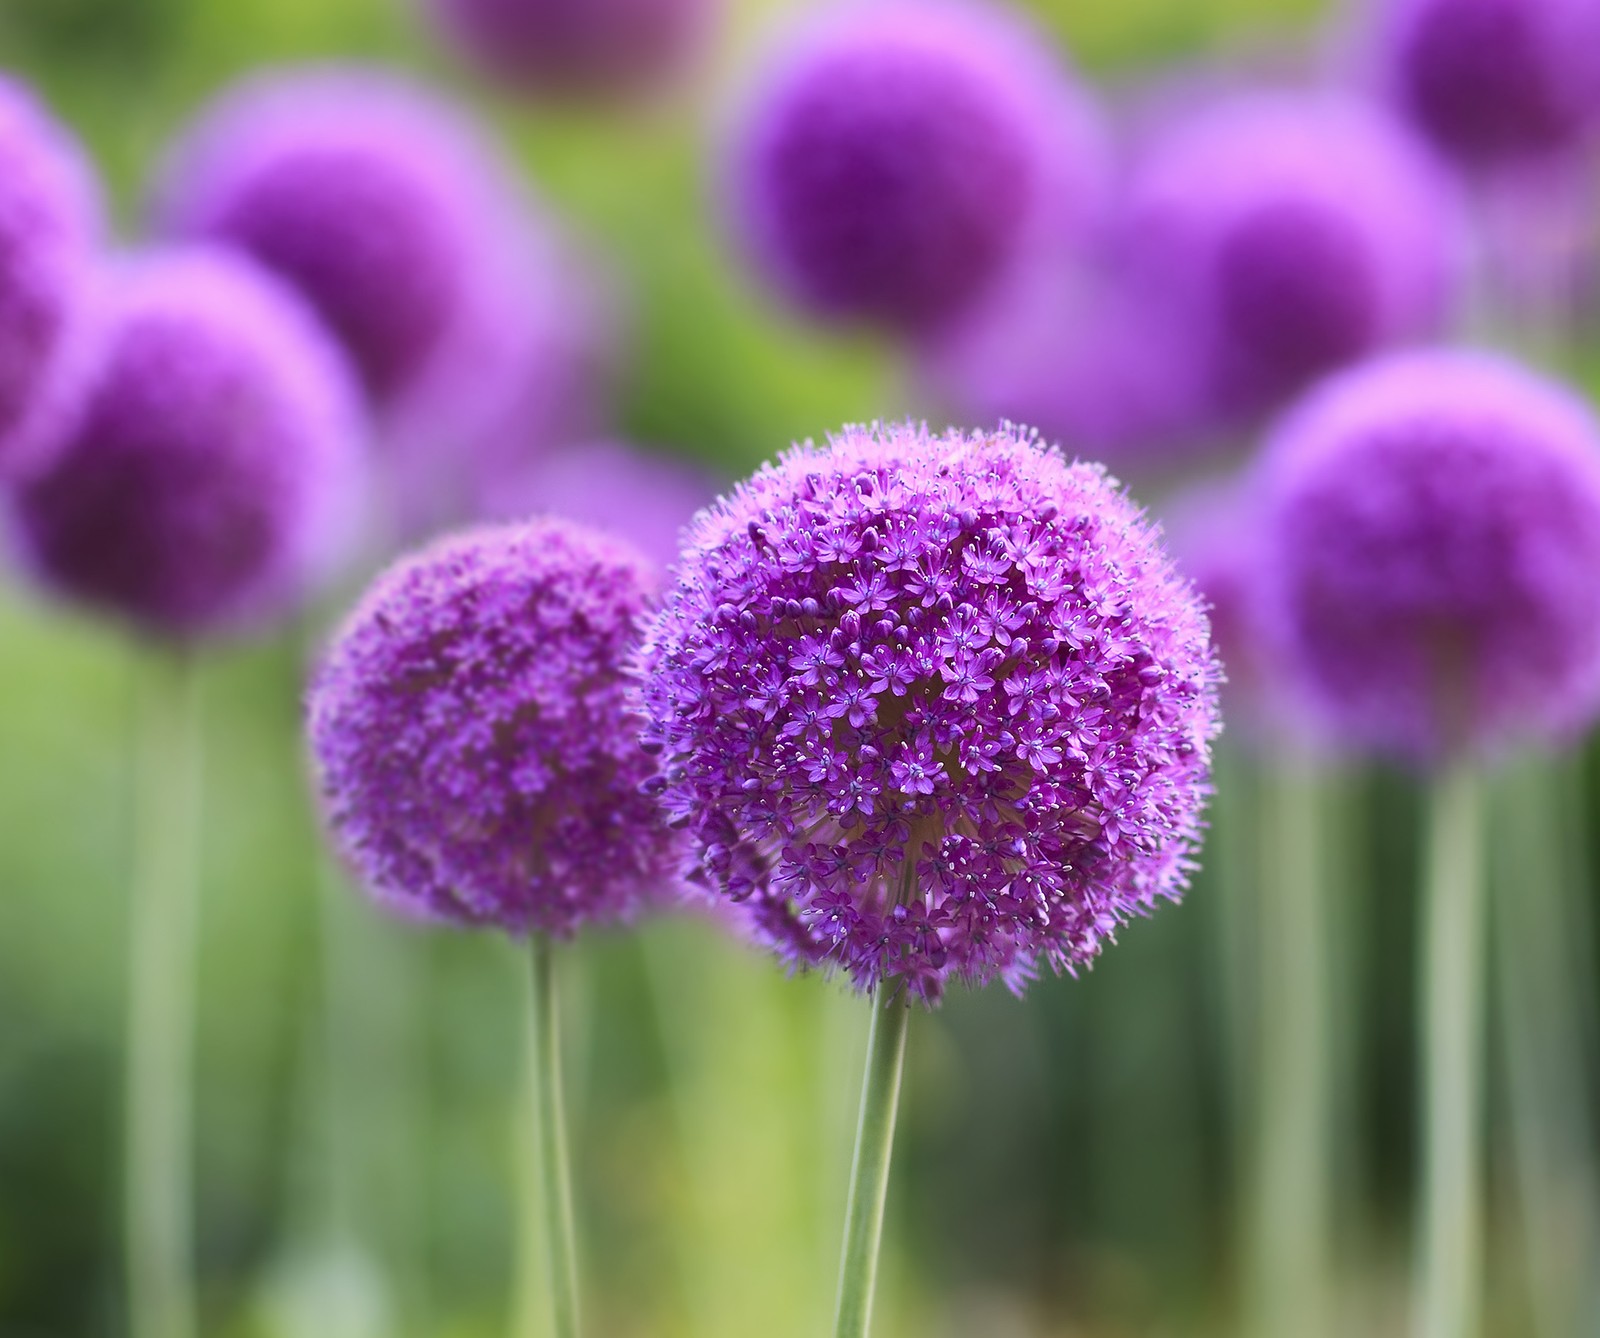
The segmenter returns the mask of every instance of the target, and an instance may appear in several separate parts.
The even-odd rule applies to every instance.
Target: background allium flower
[[[664,569],[678,560],[680,534],[695,514],[717,496],[720,486],[707,470],[688,461],[609,440],[585,442],[544,452],[513,477],[489,481],[480,510],[488,517],[517,520],[545,511],[622,538]]]
[[[1455,203],[1441,176],[1404,130],[1370,105],[1332,95],[1252,94],[1230,99],[1182,119],[1151,145],[1131,185],[1124,225],[1129,266],[1180,319],[1193,322],[1215,396],[1232,411],[1253,412],[1302,388],[1321,374],[1395,342],[1428,334],[1443,318],[1459,249]]]
[[[646,560],[624,545],[565,521],[541,520],[527,525],[483,529],[448,538],[398,564],[378,580],[337,637],[309,693],[309,731],[330,823],[343,851],[379,901],[400,913],[567,936],[584,924],[622,920],[665,891],[678,868],[677,843],[640,787],[656,768],[641,748],[621,669],[658,580]]]
[[[364,445],[358,393],[343,355],[296,296],[257,267],[230,253],[193,247],[128,262],[107,278],[98,314],[97,355],[74,428],[48,470],[18,491],[12,504],[15,540],[39,579],[71,597],[108,609],[162,635],[181,637],[246,628],[289,611],[340,555],[355,521]]]
[[[424,6],[436,23],[468,59],[498,82],[537,92],[568,93],[621,93],[654,86],[682,69],[705,34],[721,0],[424,0]]]
[[[747,903],[757,934],[787,956],[843,966],[863,989],[894,975],[931,1001],[949,978],[1023,985],[1042,961],[1058,969],[1089,960],[1122,920],[1182,891],[1198,832],[1216,710],[1208,628],[1198,601],[1164,557],[1155,531],[1096,466],[1071,465],[1020,431],[935,437],[911,425],[848,430],[824,449],[797,448],[696,519],[678,573],[641,651],[647,742],[662,751],[664,803],[673,819],[687,823],[719,891]]]
[[[803,307],[821,317],[870,322],[915,334],[956,314],[995,280],[1028,240],[1043,230],[1081,228],[1097,193],[1100,170],[1098,124],[1084,96],[1066,73],[1051,64],[1038,37],[1002,13],[944,3],[891,2],[835,11],[794,40],[764,76],[740,123],[729,183],[742,240],[767,277]]]
[[[1377,749],[1420,755],[1587,724],[1600,704],[1600,431],[1578,398],[1506,361],[1462,351],[1396,355],[1331,382],[1279,428],[1259,468],[1263,503],[1263,609],[1267,627],[1332,727]]]
[[[1454,157],[1483,166],[1567,150],[1591,132],[1600,114],[1600,5],[1594,0],[1389,0],[1385,10],[1382,58],[1386,76],[1401,104],[1436,144]]]
[[[90,323],[86,320],[93,261],[101,230],[99,198],[92,172],[77,145],[44,112],[22,86],[0,74],[0,476],[14,477],[39,467],[63,431],[87,357]]]
[[[531,387],[541,395],[573,304],[552,231],[530,208],[510,168],[445,99],[392,75],[353,68],[304,68],[271,73],[234,88],[206,111],[173,154],[155,203],[159,223],[171,233],[228,243],[246,251],[298,288],[347,347],[383,417],[384,451],[408,503],[448,484],[460,456],[522,414]]]

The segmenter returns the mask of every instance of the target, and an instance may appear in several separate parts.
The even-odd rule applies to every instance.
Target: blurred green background
[[[518,1281],[524,976],[515,948],[492,937],[420,932],[383,922],[325,866],[308,802],[299,742],[299,690],[316,619],[280,644],[221,650],[206,666],[207,802],[198,1085],[198,1225],[206,1332],[244,1338],[457,1338],[538,1330],[537,1279]],[[1222,1334],[1235,1332],[1249,1001],[1240,905],[1254,832],[1251,775],[1230,756],[1206,871],[1187,903],[1138,925],[1084,978],[1041,981],[1022,1004],[996,989],[915,1019],[878,1332],[885,1338]],[[146,177],[169,134],[217,87],[258,63],[329,57],[390,60],[437,77],[495,117],[546,198],[617,274],[630,319],[618,417],[626,432],[741,473],[795,438],[904,409],[903,375],[886,349],[811,334],[768,310],[731,271],[708,210],[704,150],[721,89],[707,85],[684,105],[598,116],[491,105],[423,36],[404,0],[0,0],[0,63],[36,84],[95,150],[131,238]],[[693,922],[584,941],[569,961],[571,1100],[591,1332],[599,1338],[797,1338],[826,1330],[867,1015],[838,984],[790,979]],[[0,591],[0,1336],[66,1338],[120,1334],[118,1139],[132,708],[146,656],[119,635]],[[1412,1154],[1412,960],[1416,794],[1403,777],[1335,778],[1325,799],[1343,831],[1332,931],[1338,977],[1337,1246],[1349,1333],[1397,1333],[1403,1309]],[[1035,6],[1087,70],[1116,82],[1156,65],[1305,34],[1319,6],[1287,0],[1047,0]],[[1528,1286],[1505,1204],[1505,1111],[1495,1104],[1494,1333],[1529,1332]],[[778,6],[737,0],[724,69]],[[1594,780],[1566,774],[1574,831],[1592,843]]]

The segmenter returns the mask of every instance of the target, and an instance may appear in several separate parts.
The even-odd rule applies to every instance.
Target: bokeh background
[[[541,1331],[536,1280],[518,1268],[517,1199],[523,1192],[523,962],[507,942],[389,924],[330,871],[315,827],[300,744],[300,684],[331,609],[276,642],[218,651],[205,667],[206,803],[196,1178],[205,1332],[229,1338],[440,1338]],[[1264,785],[1227,752],[1205,869],[1186,903],[1130,928],[1089,974],[1040,982],[1021,1003],[1000,990],[954,997],[913,1029],[878,1328],[884,1338],[1235,1334],[1250,1146],[1253,849]],[[887,343],[817,332],[772,307],[731,264],[710,212],[706,148],[726,86],[779,4],[736,0],[713,67],[688,95],[630,111],[559,110],[499,103],[434,46],[401,0],[0,0],[0,63],[34,83],[94,151],[130,234],[150,169],[176,127],[229,79],[262,63],[349,56],[420,70],[480,108],[501,130],[533,182],[612,277],[625,331],[612,412],[619,431],[736,477],[795,439],[910,408],[907,372]],[[839,984],[787,977],[702,924],[684,920],[582,941],[568,972],[570,1091],[591,1332],[603,1338],[787,1338],[824,1332],[829,1313],[867,1012]],[[62,1338],[121,1332],[118,1161],[133,713],[147,657],[118,633],[0,585],[0,1336]],[[1413,976],[1418,794],[1406,775],[1364,771],[1321,779],[1334,987],[1336,1249],[1342,1333],[1401,1332],[1415,1167]],[[1111,96],[1165,61],[1292,62],[1324,14],[1306,0],[1051,0],[1031,7]],[[1581,1037],[1579,1084],[1592,1116],[1600,1018],[1582,962],[1600,953],[1589,868],[1600,858],[1600,754],[1592,749],[1557,772],[1562,886],[1575,993],[1560,1005]],[[1493,1045],[1489,1296],[1493,1334],[1530,1334],[1536,1311],[1511,1169],[1503,1045]]]

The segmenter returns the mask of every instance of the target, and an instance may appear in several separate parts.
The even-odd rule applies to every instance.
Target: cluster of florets
[[[22,87],[0,74],[0,476],[15,478],[39,468],[58,439],[80,389],[78,384],[89,349],[92,321],[87,320],[94,258],[101,227],[98,193],[92,173],[78,148]]]
[[[1579,399],[1508,362],[1480,354],[1431,352],[1396,356],[1335,379],[1289,419],[1270,442],[1256,479],[1264,519],[1259,571],[1266,628],[1337,735],[1386,751],[1428,759],[1521,736],[1557,733],[1590,724],[1600,702],[1600,433]]]
[[[1191,323],[1197,357],[1221,410],[1248,414],[1270,406],[1328,371],[1397,342],[1430,334],[1442,321],[1460,248],[1453,195],[1423,149],[1392,119],[1360,101],[1331,95],[1255,94],[1231,98],[1176,123],[1150,150],[1132,182],[1124,227],[1128,269],[1177,319]]]
[[[757,936],[798,962],[838,965],[863,989],[896,978],[930,1002],[951,978],[1022,986],[1042,963],[1060,970],[1091,959],[1120,922],[1184,888],[1208,784],[1208,745],[1216,729],[1215,670],[1204,612],[1135,505],[1096,467],[1069,463],[1019,430],[940,437],[910,425],[849,429],[823,449],[797,448],[696,519],[671,588],[640,653],[647,744],[662,754],[657,788],[671,820],[687,825],[716,889],[744,905]]]
[[[99,307],[96,351],[72,425],[44,472],[17,490],[10,502],[16,545],[42,582],[73,598],[106,609],[155,634],[182,638],[251,628],[288,612],[327,572],[357,527],[366,444],[358,391],[342,353],[297,296],[244,258],[203,247],[147,255],[108,274]]]
[[[1600,120],[1600,6],[1592,0],[1388,0],[1381,41],[1387,77],[1400,103],[1442,150],[1468,163],[1482,167],[1534,159],[1573,149],[1594,132]]]
[[[776,285],[801,306],[823,318],[876,324],[900,333],[921,334],[954,317],[979,297],[1029,241],[1050,230],[1079,229],[1099,186],[1098,126],[1087,102],[1067,75],[1041,56],[1037,40],[1002,15],[962,3],[892,3],[835,9],[795,39],[760,81],[758,94],[741,118],[729,186],[746,247]]]
[[[655,767],[642,749],[622,670],[658,578],[648,563],[624,545],[565,522],[542,521],[523,526],[485,529],[448,539],[400,563],[377,582],[339,634],[310,691],[308,728],[331,826],[341,848],[380,903],[414,916],[567,936],[583,924],[619,921],[670,889],[681,859],[676,840],[641,787]]]

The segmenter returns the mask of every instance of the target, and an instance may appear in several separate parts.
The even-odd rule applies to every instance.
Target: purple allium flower
[[[825,448],[799,447],[697,517],[664,605],[647,632],[640,658],[647,744],[663,755],[659,787],[670,819],[687,825],[718,892],[745,905],[756,936],[793,960],[842,966],[862,989],[896,977],[931,1002],[950,978],[1022,986],[1042,963],[1065,969],[1090,960],[1121,921],[1183,891],[1198,834],[1216,718],[1214,665],[1201,604],[1163,555],[1155,530],[1097,466],[1072,465],[1017,428],[968,436],[903,426],[849,428]]]
[[[1600,702],[1600,431],[1579,398],[1511,363],[1480,353],[1435,351],[1394,356],[1338,378],[1319,391],[1278,429],[1261,463],[1263,624],[1331,728],[1374,749],[1429,758],[1454,749],[1495,745],[1517,735],[1557,733],[1590,723]]]
[[[408,495],[439,488],[458,456],[517,414],[530,382],[540,380],[567,298],[553,234],[526,202],[510,168],[447,101],[396,76],[361,69],[311,68],[276,72],[237,86],[206,111],[174,153],[156,200],[157,219],[171,233],[220,241],[242,248],[300,289],[349,350],[383,416],[384,450]]]
[[[716,498],[720,487],[708,471],[681,459],[641,450],[619,441],[586,442],[540,453],[515,475],[486,484],[481,512],[494,519],[520,519],[539,512],[548,512],[626,539],[636,549],[665,569],[677,560],[681,532],[696,512]]]
[[[1231,412],[1253,413],[1302,389],[1318,376],[1393,343],[1433,332],[1445,313],[1459,251],[1455,201],[1437,169],[1403,129],[1370,105],[1333,95],[1254,94],[1237,96],[1184,118],[1153,144],[1130,186],[1124,225],[1129,267],[1199,337],[1213,394]]]
[[[396,565],[378,580],[337,637],[309,695],[309,733],[330,823],[342,849],[380,903],[405,914],[567,936],[584,924],[622,920],[668,889],[681,863],[678,842],[640,786],[656,769],[640,745],[622,666],[638,641],[638,623],[656,589],[655,569],[629,547],[566,521],[544,520],[452,536]]]
[[[1541,157],[1569,149],[1591,132],[1600,114],[1600,4],[1594,0],[1391,0],[1384,6],[1383,65],[1397,99],[1430,138],[1454,158],[1480,166]]]
[[[788,46],[773,68],[766,70],[740,125],[731,165],[732,207],[746,247],[768,277],[802,307],[823,318],[871,323],[918,334],[959,313],[993,283],[1031,238],[1048,229],[1081,230],[1098,192],[1100,157],[1097,119],[1072,79],[1048,60],[1040,38],[1003,14],[955,3],[889,2],[832,11]]]
[[[719,0],[425,0],[425,9],[464,55],[498,82],[517,88],[559,94],[611,94],[652,88],[682,69],[707,31]]]
[[[97,355],[74,426],[48,470],[18,490],[11,504],[14,536],[24,559],[44,583],[75,599],[108,609],[161,636],[184,637],[249,628],[287,612],[340,556],[356,520],[364,447],[358,392],[344,356],[293,292],[240,256],[207,248],[187,248],[124,263],[108,276],[98,303]]]
[[[13,478],[40,468],[65,429],[89,354],[91,322],[86,320],[95,251],[101,234],[100,205],[94,178],[78,147],[45,113],[22,86],[0,74],[0,476]]]

